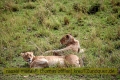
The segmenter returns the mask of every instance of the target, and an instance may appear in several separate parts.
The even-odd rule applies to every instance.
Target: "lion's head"
[[[21,55],[25,61],[31,63],[33,58],[34,57],[33,52],[24,52],[26,53],[21,53]]]
[[[60,43],[63,45],[68,45],[74,43],[74,37],[70,34],[68,34],[64,36],[60,39]]]

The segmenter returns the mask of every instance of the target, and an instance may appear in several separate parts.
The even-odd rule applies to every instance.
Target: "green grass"
[[[120,49],[120,1],[118,0],[110,0],[112,1],[107,0],[103,1],[95,0],[81,0],[77,1],[67,0],[16,0],[1,0],[0,3],[0,57],[0,69],[12,67],[28,67],[24,61],[20,56],[20,52],[32,51],[36,54],[34,55],[40,55],[44,52],[48,50],[55,49],[60,49],[61,47],[60,43],[59,41],[62,36],[69,33],[73,35],[74,37],[80,41],[81,47],[86,49],[85,53],[80,54],[76,54],[80,57],[84,54],[85,56],[84,61],[85,67],[106,67],[104,68],[110,67],[119,68],[120,70]],[[21,79],[21,80],[25,79],[46,80],[50,79],[61,80],[61,79],[66,80],[76,80],[81,78],[81,80],[87,80],[91,79],[96,80],[102,80],[103,78],[110,79],[115,79],[120,78],[119,74],[115,76],[107,75],[85,75],[81,77],[80,75],[31,75],[30,77],[26,78],[20,75],[10,75],[12,76],[3,75],[0,71],[0,79],[5,80]],[[94,9],[96,4],[98,9]]]

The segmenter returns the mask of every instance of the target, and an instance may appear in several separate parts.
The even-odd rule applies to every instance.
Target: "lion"
[[[60,41],[61,44],[67,46],[65,48],[57,50],[50,50],[45,52],[45,54],[48,53],[53,53],[55,55],[59,55],[59,56],[63,55],[64,52],[69,51],[75,52],[78,53],[83,53],[84,51],[84,49],[81,49],[80,46],[79,41],[74,38],[71,34],[67,34],[61,38]]]
[[[83,66],[83,63],[80,58],[76,55],[71,54],[64,56],[34,56],[33,52],[24,52],[26,53],[21,53],[21,55],[25,61],[29,63],[31,69],[32,68],[41,68],[52,67],[56,65],[58,65],[58,67],[68,67],[68,65],[74,66],[75,67],[79,67]]]

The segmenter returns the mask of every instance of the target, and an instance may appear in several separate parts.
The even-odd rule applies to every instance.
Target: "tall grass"
[[[120,54],[119,56],[120,50],[119,52],[120,46],[120,21],[119,23],[120,17],[120,1],[118,0],[110,0],[112,1],[106,0],[103,1],[89,0],[72,1],[66,0],[61,1],[57,0],[43,0],[45,1],[39,0],[4,0],[0,1],[0,57],[0,68],[9,67],[27,67],[20,55],[21,52],[32,51],[37,55],[42,55],[45,51],[54,49],[58,49],[62,48],[59,41],[62,36],[66,34],[71,33],[74,37],[80,41],[81,47],[86,49],[86,52],[82,54],[76,54],[80,57],[84,55],[84,61],[85,67],[112,67],[119,68],[120,58],[119,60]],[[69,76],[73,79],[77,80],[77,78],[82,78],[75,75],[65,76],[59,75],[60,79],[68,79]],[[20,74],[15,76],[13,76],[9,79],[13,80],[13,77],[23,79]],[[47,80],[46,75],[41,75],[43,76],[37,76],[41,79],[46,78]],[[113,76],[106,76],[106,78],[113,78]],[[116,79],[118,77],[117,74],[114,78]],[[51,75],[55,78],[57,78],[58,77]],[[98,75],[99,79],[102,77]],[[33,77],[34,80],[37,77]],[[3,76],[2,78],[6,77],[7,76]],[[9,78],[8,76],[6,79]],[[89,75],[88,78],[90,77]]]

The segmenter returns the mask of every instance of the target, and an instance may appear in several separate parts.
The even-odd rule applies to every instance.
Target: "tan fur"
[[[57,50],[54,50],[46,51],[45,54],[47,53],[51,53],[51,52],[55,54],[56,55],[63,55],[60,53],[63,53],[65,51],[71,51],[79,53],[80,51],[80,53],[84,52],[84,49],[81,49],[80,46],[79,41],[75,39],[72,35],[68,34],[64,36],[60,39],[60,42],[61,44],[67,46],[65,48]]]
[[[65,67],[68,65],[66,64],[72,65],[76,67],[79,67],[83,65],[81,64],[80,66],[79,62],[80,64],[79,59],[80,58],[76,55],[70,54],[66,56],[35,56],[34,57],[33,52],[28,52],[24,53],[21,53],[21,55],[25,61],[29,62],[30,66],[30,68],[34,68],[39,67],[40,68],[51,67],[57,65],[60,67]]]

